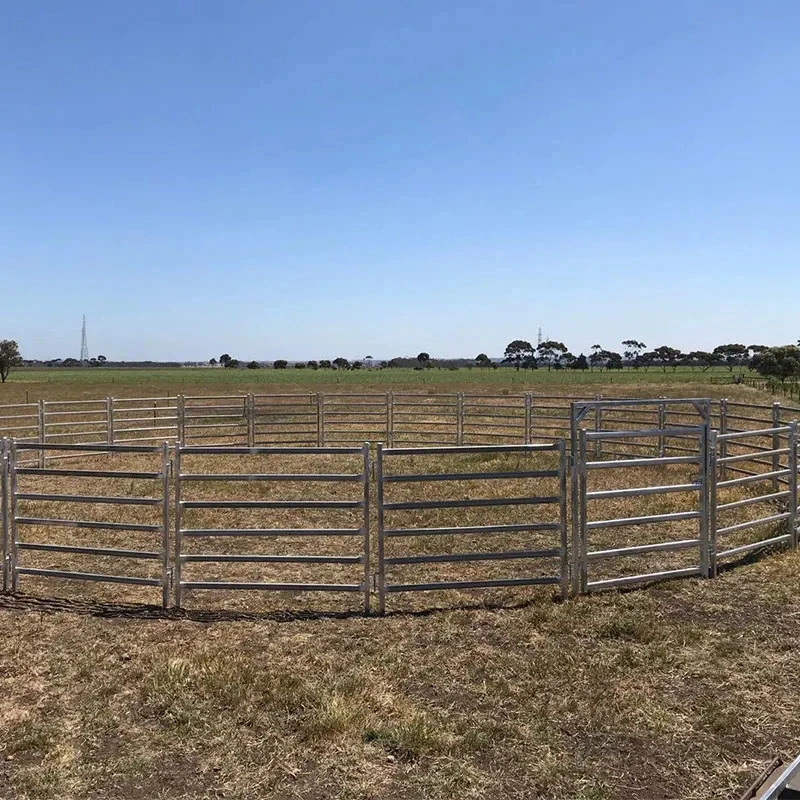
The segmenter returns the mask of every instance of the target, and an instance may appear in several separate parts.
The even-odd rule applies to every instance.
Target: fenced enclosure
[[[424,607],[426,603],[461,603],[473,596],[500,603],[545,592],[557,597],[684,576],[714,577],[726,565],[760,549],[797,545],[797,427],[793,407],[686,398],[584,400],[552,396],[383,393],[330,395],[311,393],[40,402],[0,408],[0,421],[14,437],[2,441],[3,589],[59,593],[65,585],[117,586],[131,602],[160,593],[161,605],[248,607],[256,596],[299,608],[331,598],[367,612],[374,597],[379,610]]]

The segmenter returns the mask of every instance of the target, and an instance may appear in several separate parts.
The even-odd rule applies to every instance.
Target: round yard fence
[[[387,394],[222,396],[63,401],[1,407],[3,590],[37,596],[234,611],[369,612],[482,603],[516,603],[684,576],[713,578],[724,565],[760,549],[797,545],[797,408],[703,399],[587,399],[539,395]]]

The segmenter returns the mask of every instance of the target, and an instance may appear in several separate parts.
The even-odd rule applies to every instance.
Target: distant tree
[[[677,366],[681,357],[681,350],[667,346],[662,346],[655,349],[653,353],[655,363],[661,365],[664,372],[666,372],[667,367],[672,367],[674,371]]]
[[[304,369],[306,368],[306,364],[307,363],[298,361],[294,363],[294,368],[297,369]]]
[[[229,357],[224,365],[225,369],[238,369],[240,364],[239,360]]]
[[[351,364],[350,369],[353,370],[358,370],[362,369],[363,365],[361,361],[355,361]]]
[[[81,363],[78,359],[72,358],[67,358],[63,360],[62,365],[64,367],[77,367],[81,365]]]
[[[574,359],[570,365],[571,368],[577,370],[585,370],[589,369],[589,364],[586,356],[582,352],[578,357]]]
[[[273,368],[277,370],[280,369],[285,369],[289,366],[287,360],[280,359],[273,362]]]
[[[224,353],[219,357],[219,362],[223,367],[227,367],[227,366],[232,359],[228,353]]]
[[[388,364],[388,368],[399,368],[402,366],[401,359],[397,358],[393,358],[389,360]]]
[[[622,370],[624,365],[622,355],[613,351],[604,351],[606,358],[605,366],[607,370]]]
[[[513,364],[518,372],[521,367],[527,368],[536,364],[534,350],[530,342],[523,340],[515,340],[508,344],[504,352],[503,363]]]
[[[316,360],[311,360],[307,362],[308,369],[309,368],[313,370],[318,370],[320,365],[319,364]]]
[[[595,366],[600,366],[604,365],[608,358],[604,358],[604,354],[608,352],[603,349],[599,343],[591,346],[591,351],[588,361],[592,370],[593,370]]]
[[[431,358],[428,353],[423,351],[418,354],[416,359],[422,367],[426,365],[430,362]]]
[[[366,355],[364,358],[364,362],[366,366],[368,369],[372,367],[373,356],[371,355]]]
[[[255,370],[261,368],[261,364],[254,360],[253,360],[247,364],[247,369]]]
[[[713,366],[718,363],[718,358],[712,353],[705,351],[693,351],[688,355],[687,359],[690,364],[699,366],[704,373]]]
[[[319,367],[322,369],[331,369],[332,367],[332,362],[329,360],[324,359],[319,361]]]
[[[97,361],[99,365],[102,365],[106,363],[107,359],[105,355],[98,355],[97,357]]]
[[[748,355],[748,349],[745,345],[739,344],[727,344],[718,346],[714,349],[713,354],[723,361],[728,367],[729,371],[733,371],[734,367],[743,365],[746,363]]]
[[[385,360],[382,360],[380,363],[380,368],[383,369],[387,368],[389,366],[389,362]]]
[[[209,361],[209,365],[212,366],[212,367],[217,365],[217,359],[212,357]]]
[[[566,346],[560,342],[550,340],[539,344],[537,348],[537,352],[540,360],[547,364],[548,372],[552,367],[560,368],[563,358],[568,351]]]
[[[637,370],[640,365],[640,354],[646,347],[645,343],[633,339],[629,339],[622,342],[623,347],[625,347],[624,354],[625,360]]]
[[[17,367],[22,365],[22,359],[17,342],[13,340],[2,340],[0,343],[0,378],[4,384],[12,368]]]
[[[779,379],[783,384],[787,379],[800,379],[800,347],[793,345],[787,345],[778,347],[766,348],[755,353],[750,366],[763,376]]]
[[[342,357],[338,357],[332,361],[333,365],[338,369],[348,369],[349,365],[348,359]]]
[[[491,361],[486,353],[481,353],[476,356],[475,361],[476,366],[483,368],[491,366]]]

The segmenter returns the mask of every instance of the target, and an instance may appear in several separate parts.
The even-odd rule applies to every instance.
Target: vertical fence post
[[[778,428],[781,426],[781,406],[780,402],[774,402],[772,408],[772,428]],[[777,450],[781,448],[781,435],[777,432],[773,432],[772,437],[772,449]],[[772,471],[777,472],[781,469],[780,458],[780,454],[776,453],[772,455]],[[772,480],[773,492],[779,491],[779,478],[775,475]]]
[[[700,515],[699,522],[699,538],[700,542],[699,565],[700,572],[703,577],[710,577],[712,571],[711,564],[709,484],[712,479],[709,474],[710,450],[711,439],[709,422],[705,422],[701,427],[700,440],[699,469],[699,511]]]
[[[378,611],[382,616],[385,612],[385,570],[384,515],[384,493],[383,470],[383,443],[378,442],[376,452],[377,526],[377,568],[376,572],[378,596]]]
[[[370,581],[370,461],[370,445],[368,441],[362,444],[363,498],[363,517],[362,521],[363,531],[363,606],[365,615],[369,613],[371,592]]]
[[[722,398],[719,404],[719,433],[723,435],[728,433],[728,399]],[[724,459],[728,453],[728,445],[727,440],[723,439],[719,444],[719,457]],[[720,466],[719,473],[719,477],[722,481],[727,479],[727,464],[723,462]]]
[[[114,417],[113,398],[107,396],[106,401],[106,424],[107,429],[106,433],[108,445],[114,445]]]
[[[797,437],[798,429],[798,420],[793,420],[790,424],[791,429],[788,438],[789,455],[788,460],[789,474],[788,478],[789,498],[789,517],[790,547],[796,547],[798,543],[797,517],[798,513],[798,441]]]
[[[45,402],[41,398],[38,402],[38,436],[41,443],[46,443],[46,415]],[[39,450],[38,464],[39,468],[44,468],[46,461],[46,454],[44,449]]]
[[[526,393],[525,396],[524,424],[525,428],[524,439],[525,444],[531,444],[533,439],[532,428],[532,397],[531,393]]]
[[[600,406],[595,406],[595,432],[602,432],[602,410]],[[602,440],[599,438],[595,440],[594,447],[594,455],[595,459],[600,460],[602,456]],[[600,401],[602,396],[599,394],[595,394],[595,401]]]
[[[566,600],[569,595],[569,576],[567,502],[567,471],[566,442],[562,437],[557,444],[558,461],[559,501],[560,538],[559,542],[560,552],[560,583],[562,600]]]
[[[457,446],[463,446],[464,400],[464,395],[460,391],[457,396],[456,442]]]
[[[7,438],[3,438],[0,442],[0,512],[2,519],[0,532],[2,536],[2,591],[7,592],[9,584],[9,528],[8,482],[9,460],[9,443]]]
[[[256,413],[255,398],[254,394],[251,393],[247,395],[246,403],[247,415],[247,435],[248,447],[252,448],[255,447],[255,417]]]
[[[392,429],[394,426],[394,392],[386,392],[386,441],[389,442],[389,447],[392,447]]]
[[[579,443],[578,462],[576,469],[578,476],[578,491],[579,495],[578,510],[579,540],[578,554],[579,566],[580,591],[583,593],[587,591],[588,577],[588,539],[587,516],[587,501],[586,497],[587,489],[587,472],[586,468],[587,454],[586,431],[582,428],[579,432]]]
[[[667,425],[667,408],[665,403],[660,403],[658,407],[658,429],[661,431],[665,430]],[[666,443],[665,437],[662,433],[658,439],[658,457],[662,459],[665,455]]]
[[[175,535],[174,568],[174,587],[175,607],[180,609],[182,601],[181,569],[182,565],[182,519],[181,452],[182,443],[179,442],[175,447],[174,470],[173,474],[174,480],[175,503],[174,514]]]
[[[319,392],[317,396],[318,400],[318,443],[320,447],[324,447],[326,443],[325,420],[325,393]]]
[[[8,515],[10,528],[9,535],[11,586],[12,592],[16,592],[18,588],[18,575],[17,571],[18,549],[17,502],[16,446],[16,442],[12,439],[8,459],[8,475],[9,485],[8,489],[10,504],[10,514]]]
[[[180,445],[185,445],[186,441],[185,430],[186,432],[185,399],[182,394],[176,396],[176,412],[177,434],[177,440]]]
[[[572,556],[572,586],[573,594],[579,594],[581,590],[580,575],[580,532],[578,486],[578,464],[577,407],[575,402],[570,402],[570,493],[572,534],[571,538]]]
[[[707,487],[707,520],[709,561],[710,577],[715,578],[718,572],[717,557],[717,546],[716,535],[718,523],[717,518],[718,444],[717,431],[711,430],[708,435],[707,444],[707,467],[706,471]],[[720,447],[725,444],[725,439],[719,443]]]
[[[161,548],[162,570],[162,608],[167,608],[169,604],[170,591],[169,554],[169,501],[170,479],[169,444],[165,441],[162,446],[161,473],[162,489]]]

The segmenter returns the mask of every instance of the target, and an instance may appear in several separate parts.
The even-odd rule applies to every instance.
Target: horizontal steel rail
[[[210,537],[303,537],[328,536],[361,536],[364,531],[360,528],[266,528],[182,528],[180,532],[182,537],[193,537],[197,538]]]
[[[559,523],[538,522],[517,524],[515,523],[503,524],[451,527],[425,528],[384,528],[384,537],[404,537],[450,535],[478,535],[503,534],[540,531],[558,531]]]
[[[590,561],[623,556],[639,555],[667,551],[689,549],[700,546],[701,541],[698,537],[694,539],[678,540],[642,545],[626,546],[622,547],[591,551],[587,553],[587,557]]]
[[[460,589],[496,588],[505,587],[516,587],[540,585],[560,585],[561,579],[557,576],[545,576],[541,577],[521,578],[503,578],[483,580],[470,580],[396,584],[386,584],[385,593],[395,593],[415,591],[430,591]]]
[[[526,470],[515,472],[502,471],[488,472],[462,473],[435,473],[419,474],[385,475],[383,480],[387,483],[405,483],[474,480],[544,478],[551,478],[558,477],[558,470]]]
[[[161,587],[163,581],[159,578],[152,578],[92,573],[74,571],[38,568],[24,567],[16,567],[16,574],[43,577],[69,579],[94,582],[113,583]]]

